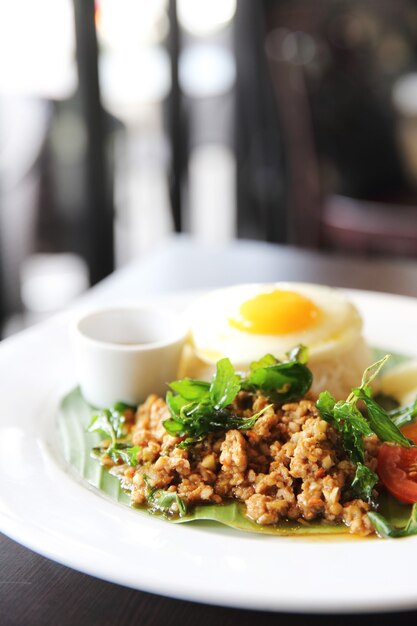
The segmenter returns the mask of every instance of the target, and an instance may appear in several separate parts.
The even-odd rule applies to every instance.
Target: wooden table
[[[44,558],[0,535],[0,626],[95,625],[162,625],[203,626],[215,624],[264,625],[281,624],[290,626],[313,625],[391,625],[397,619],[404,619],[409,623],[417,622],[417,611],[399,614],[342,616],[299,615],[255,612],[197,604],[158,596],[121,587],[75,571]],[[368,289],[417,296],[417,263],[410,261],[376,261],[346,259],[253,242],[241,242],[230,245],[198,245],[186,238],[182,237],[173,240],[145,261],[117,272],[86,296],[101,304],[123,301],[132,292],[144,297],[185,289],[211,287],[241,282],[283,280],[294,280]]]

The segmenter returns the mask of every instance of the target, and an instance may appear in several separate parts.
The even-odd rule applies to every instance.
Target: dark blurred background
[[[4,337],[67,306],[78,295],[116,268],[154,252],[176,230],[210,242],[241,237],[354,254],[417,258],[417,4],[411,0],[96,0],[0,0],[0,320]]]

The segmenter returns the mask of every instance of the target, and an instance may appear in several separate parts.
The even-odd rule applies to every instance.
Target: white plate
[[[337,612],[381,611],[389,609],[417,607],[417,592],[413,564],[417,559],[417,537],[400,540],[380,540],[291,538],[246,534],[218,526],[176,525],[142,515],[106,498],[75,477],[62,460],[62,452],[53,426],[59,400],[75,383],[67,336],[68,316],[63,316],[5,342],[0,348],[0,530],[19,542],[44,555],[86,573],[134,588],[200,602],[263,610]],[[359,307],[365,320],[365,334],[371,344],[417,357],[417,300],[367,292],[347,292]],[[192,299],[192,293],[175,298],[165,298],[168,306],[179,309]]]

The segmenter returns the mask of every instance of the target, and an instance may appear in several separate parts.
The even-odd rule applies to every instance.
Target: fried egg
[[[251,362],[269,353],[280,359],[285,359],[286,353],[299,343],[307,346],[309,351],[309,364],[320,384],[324,384],[322,364],[326,369],[324,380],[332,379],[336,371],[340,379],[345,381],[350,362],[360,377],[351,384],[358,384],[363,370],[371,361],[371,354],[361,336],[362,322],[357,309],[340,291],[319,285],[299,283],[273,283],[240,285],[211,292],[195,302],[188,312],[190,331],[190,353],[185,370],[185,375],[196,376],[203,374],[207,377],[217,361],[224,357],[228,357],[237,370],[247,370]],[[340,385],[343,391],[348,388],[352,376],[347,376],[348,382]]]

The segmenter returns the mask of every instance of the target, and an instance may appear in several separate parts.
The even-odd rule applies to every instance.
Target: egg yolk
[[[282,290],[275,290],[259,294],[241,304],[238,315],[234,318],[229,318],[229,322],[232,327],[247,332],[259,334],[280,335],[305,330],[316,324],[320,317],[320,309],[308,298],[295,292]]]

